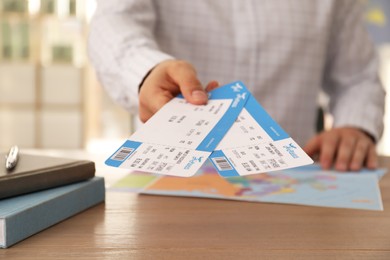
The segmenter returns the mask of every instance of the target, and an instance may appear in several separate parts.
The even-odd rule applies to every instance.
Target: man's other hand
[[[324,131],[311,139],[304,148],[305,152],[310,156],[318,156],[322,169],[330,169],[333,165],[336,170],[343,171],[357,171],[364,167],[371,169],[375,169],[377,167],[378,159],[375,148],[375,144],[372,138],[363,131],[357,128],[349,127],[344,127],[340,128],[336,128],[326,131]]]

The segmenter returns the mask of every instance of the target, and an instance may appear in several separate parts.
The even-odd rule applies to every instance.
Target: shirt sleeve
[[[147,73],[155,66],[162,61],[174,58],[169,55],[159,50],[158,46],[154,38],[153,33],[156,17],[154,7],[152,1],[148,0],[98,0],[97,9],[91,23],[88,41],[89,46],[88,51],[90,59],[96,71],[99,80],[108,93],[113,99],[127,110],[134,113],[138,107],[138,89],[140,84]]]
[[[333,116],[334,120],[334,127],[351,126],[359,128],[367,132],[378,141],[383,131],[383,127],[385,95],[384,89],[379,79],[378,62],[376,50],[369,36],[362,19],[362,7],[359,1],[351,0],[353,1],[337,1],[338,5],[334,7],[337,9],[333,21],[331,34],[329,38],[329,45],[325,77],[324,78],[324,89],[330,98],[330,112]]]

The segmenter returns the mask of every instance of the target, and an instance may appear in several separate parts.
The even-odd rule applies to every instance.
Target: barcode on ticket
[[[214,157],[216,158],[212,158],[212,159],[214,163],[220,171],[232,170],[233,168],[225,157]]]
[[[113,160],[122,161],[134,150],[133,148],[123,147],[115,153],[111,158]]]

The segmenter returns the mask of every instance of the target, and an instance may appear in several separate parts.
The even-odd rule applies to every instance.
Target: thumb
[[[202,85],[197,77],[196,72],[192,65],[186,62],[179,61],[181,66],[175,66],[176,69],[170,73],[170,78],[174,80],[179,87],[180,91],[188,102],[197,105],[207,104],[208,96]]]

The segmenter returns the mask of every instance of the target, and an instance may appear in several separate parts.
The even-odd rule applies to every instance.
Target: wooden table
[[[340,259],[390,259],[390,173],[380,181],[385,211],[384,212],[259,203],[241,202],[207,199],[153,196],[124,193],[107,192],[106,202],[77,215],[23,241],[8,249],[0,250],[0,259],[121,259]],[[390,159],[381,158],[381,164],[390,170]]]

